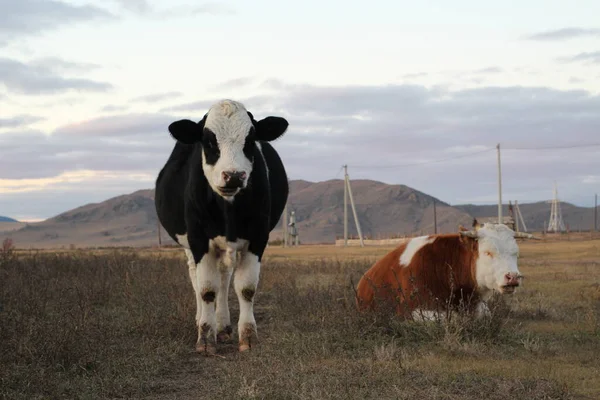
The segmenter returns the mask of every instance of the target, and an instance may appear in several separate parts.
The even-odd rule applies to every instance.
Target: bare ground
[[[94,251],[1,253],[0,258],[0,396],[11,399],[88,398],[199,399],[222,397],[248,399],[506,399],[600,399],[600,240],[571,242],[522,242],[521,270],[526,276],[524,287],[517,294],[494,303],[492,318],[475,322],[465,315],[446,324],[406,322],[384,313],[361,315],[355,311],[352,285],[386,248],[342,249],[331,246],[310,246],[293,249],[270,248],[263,266],[256,308],[260,343],[249,353],[239,354],[234,343],[222,347],[218,357],[206,358],[193,352],[196,336],[192,290],[181,251]],[[237,321],[237,300],[231,295],[232,320]]]

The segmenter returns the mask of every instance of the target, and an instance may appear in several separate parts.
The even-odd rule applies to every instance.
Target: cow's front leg
[[[232,269],[228,267],[223,266],[223,268],[220,272],[221,277],[219,290],[217,294],[216,301],[217,335],[217,342],[228,342],[231,340],[232,330],[230,318],[230,313],[228,303],[229,286],[230,284],[232,273]]]
[[[215,301],[218,295],[221,282],[221,277],[217,267],[217,260],[213,249],[203,255],[201,259],[196,272],[197,276],[197,285],[200,296],[201,308],[201,314],[199,324],[199,333],[196,347],[197,351],[208,354],[216,352],[216,346],[217,322],[215,308]]]
[[[194,260],[194,257],[190,249],[185,249],[185,252],[188,259],[187,263],[188,265],[190,279],[194,290],[196,301],[196,314],[195,321],[197,326],[199,326],[199,322],[201,317],[201,310],[202,306],[201,301],[201,297],[198,288],[197,275],[196,273],[197,269],[197,265]]]
[[[260,267],[260,262],[259,257],[248,250],[243,256],[235,273],[234,286],[239,302],[240,314],[238,323],[239,351],[245,351],[250,349],[252,345],[252,339],[257,337],[257,331],[253,308],[254,298],[259,279]]]

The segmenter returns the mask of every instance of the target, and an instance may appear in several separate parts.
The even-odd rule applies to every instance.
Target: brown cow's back
[[[435,310],[446,306],[449,299],[455,306],[462,300],[476,300],[475,264],[477,257],[477,244],[475,240],[454,234],[449,235],[439,235],[416,239],[423,245],[416,251],[411,249],[410,241],[393,250],[372,266],[360,280],[357,289],[357,301],[360,309],[373,309],[379,306],[393,306],[398,313],[406,314],[415,309]],[[404,252],[410,260],[408,265],[401,264],[400,260]]]

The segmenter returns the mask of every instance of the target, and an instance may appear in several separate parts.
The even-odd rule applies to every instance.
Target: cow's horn
[[[477,238],[478,236],[477,232],[472,230],[468,230],[470,231],[459,231],[460,235],[466,236],[472,238]]]

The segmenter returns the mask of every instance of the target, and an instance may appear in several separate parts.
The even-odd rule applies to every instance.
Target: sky
[[[285,2],[270,0],[211,2],[184,0],[109,0],[100,3],[83,0],[0,0],[0,214],[23,220],[42,220],[81,205],[152,187],[174,144],[166,127],[181,118],[200,120],[214,102],[226,98],[241,101],[257,120],[273,114],[288,119],[290,128],[274,145],[284,161],[290,179],[321,181],[343,177],[341,166],[347,164],[350,179],[371,179],[393,184],[404,184],[453,204],[489,204],[497,202],[497,143],[501,151],[503,199],[524,203],[551,199],[555,181],[562,201],[593,207],[594,193],[600,192],[600,9],[600,1],[533,0],[518,2],[444,1],[319,1]]]

